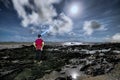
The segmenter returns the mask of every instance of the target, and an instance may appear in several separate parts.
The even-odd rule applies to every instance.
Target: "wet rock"
[[[80,71],[84,71],[85,65],[79,65],[79,67],[78,67]]]
[[[65,65],[65,68],[71,68],[71,65]]]
[[[6,56],[2,57],[2,59],[8,59],[9,57],[10,56]]]
[[[80,63],[80,59],[75,59],[77,58],[73,59],[72,59],[69,61],[70,63],[75,65],[76,63],[76,65]]]
[[[64,69],[63,71],[60,71],[60,74],[65,74],[65,73]]]
[[[22,72],[15,77],[15,80],[26,80],[33,79],[34,80],[35,77],[31,76],[32,74],[30,69],[24,69]]]
[[[104,53],[100,53],[99,56],[105,56],[105,54]]]
[[[72,76],[67,76],[67,80],[72,80]]]
[[[102,62],[104,64],[108,63],[105,58],[104,58]]]
[[[65,80],[67,79],[63,77],[59,77],[54,80]]]
[[[74,65],[70,68],[77,68],[77,65]]]
[[[46,75],[42,78],[37,80],[54,80],[59,77],[60,77],[60,73],[56,71],[53,71],[49,74],[44,74]]]
[[[48,74],[53,70],[46,70],[45,73]]]
[[[21,61],[17,60],[13,60],[15,61],[12,61],[12,63],[19,63]]]
[[[1,77],[11,73],[15,71],[16,70],[12,70],[8,71],[0,72],[1,75],[0,76]]]

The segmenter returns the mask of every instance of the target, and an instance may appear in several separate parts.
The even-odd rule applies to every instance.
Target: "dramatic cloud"
[[[108,40],[112,42],[120,42],[120,33],[117,33],[111,37],[110,37],[105,40]]]
[[[69,17],[65,16],[66,15],[62,13],[61,15],[60,13],[59,19],[55,20],[54,19],[53,25],[54,26],[50,28],[50,33],[55,34],[63,34],[71,31],[72,29],[72,24],[73,26],[72,21]]]
[[[72,21],[69,17],[65,16],[66,15],[62,13],[61,15],[58,15],[54,7],[53,8],[53,4],[58,3],[61,1],[59,0],[33,0],[32,4],[30,0],[13,0],[13,4],[15,9],[17,12],[19,16],[22,20],[22,22],[21,22],[24,28],[25,27],[32,26],[32,28],[30,28],[32,31],[32,33],[41,31],[44,27],[40,25],[43,25],[49,25],[49,27],[47,26],[47,28],[45,31],[47,30],[49,33],[54,34],[58,34],[56,33],[61,34],[66,33],[72,30]],[[37,30],[37,27],[40,27],[41,30]],[[54,19],[54,17],[58,17],[58,19]]]
[[[104,26],[100,23],[94,20],[90,20],[92,21],[85,21],[83,26],[83,30],[84,30],[86,35],[90,35],[96,30],[100,31],[101,30],[106,30]]]
[[[22,17],[22,24],[25,28],[26,27],[30,25],[38,26],[39,25],[44,22],[44,23],[48,21],[50,22],[51,21],[53,17],[57,16],[57,14],[55,10],[56,9],[53,9],[52,3],[55,3],[49,0],[48,1],[44,0],[34,0],[34,5],[29,3],[31,2],[28,0],[13,0],[14,7],[18,14],[21,19]],[[32,13],[28,13],[25,8],[26,7],[30,9]]]

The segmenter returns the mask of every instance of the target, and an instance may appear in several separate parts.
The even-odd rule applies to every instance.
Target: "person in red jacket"
[[[41,55],[43,50],[44,44],[43,38],[42,40],[40,33],[39,35],[38,33],[38,38],[36,39],[34,43],[34,47],[36,48],[36,52],[35,61],[33,62],[37,62],[41,63],[42,62],[41,59]]]

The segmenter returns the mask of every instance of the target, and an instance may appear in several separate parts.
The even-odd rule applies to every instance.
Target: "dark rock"
[[[54,80],[65,80],[67,79],[63,77],[59,77]]]

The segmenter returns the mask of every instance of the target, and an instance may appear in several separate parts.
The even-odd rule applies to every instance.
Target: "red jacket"
[[[41,38],[37,38],[39,39],[36,39],[35,43],[36,49],[37,50],[42,50],[43,44],[43,40]]]

